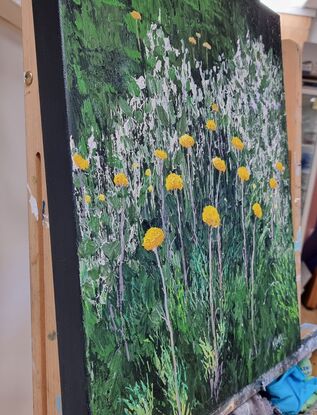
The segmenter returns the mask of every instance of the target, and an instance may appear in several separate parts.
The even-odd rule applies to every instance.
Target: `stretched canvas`
[[[58,2],[33,0],[34,9],[55,286],[64,414],[87,413],[94,415],[195,415],[210,414],[230,397],[294,351],[300,342],[290,203],[290,181],[284,100],[279,17],[253,0],[62,0]]]

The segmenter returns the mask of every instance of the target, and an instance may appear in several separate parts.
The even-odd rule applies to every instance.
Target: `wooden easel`
[[[26,126],[29,199],[29,224],[31,280],[32,326],[33,379],[34,415],[62,415],[56,323],[50,240],[48,224],[48,210],[42,139],[42,134],[36,58],[32,6],[32,0],[22,0],[22,20],[25,78],[25,104]],[[283,45],[288,122],[290,156],[292,171],[292,187],[293,221],[296,236],[300,221],[300,177],[297,173],[301,158],[300,146],[301,122],[301,75],[300,50],[294,41],[286,40]],[[300,284],[300,252],[296,253],[297,277],[297,283]],[[243,402],[232,400],[227,410],[233,411],[237,405]],[[39,213],[36,219],[36,209]]]
[[[55,311],[50,239],[48,224],[48,212],[44,163],[38,82],[33,21],[32,0],[22,0],[22,24],[24,59],[25,83],[25,106],[27,153],[27,173],[29,193],[29,235],[30,257],[31,301],[33,373],[33,415],[61,415],[62,411],[61,401],[60,382]],[[36,218],[36,204],[38,212],[38,218]],[[31,206],[33,202],[33,213]]]

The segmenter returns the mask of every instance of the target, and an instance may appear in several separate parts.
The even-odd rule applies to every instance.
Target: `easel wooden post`
[[[32,0],[22,0],[22,20],[24,59],[24,69],[26,74],[25,103],[29,199],[29,224],[31,280],[32,325],[34,415],[62,415],[61,402],[55,309],[50,240],[47,217],[48,211],[46,188],[39,95],[32,8]],[[300,100],[300,86],[298,79],[298,71],[300,71],[299,49],[294,42],[286,41],[283,45],[288,122],[289,139],[292,163],[292,195],[294,222],[294,229],[297,230],[300,219],[300,204],[296,201],[300,194],[300,179],[296,173],[300,160]],[[297,253],[297,275],[300,275],[300,255]],[[229,409],[233,411],[237,405],[232,404]],[[39,213],[36,219],[36,209]]]
[[[32,8],[32,0],[22,0],[22,23],[25,79],[25,107],[27,150],[27,171],[29,199],[29,234],[30,256],[31,300],[33,373],[33,395],[34,415],[62,415],[58,355],[52,268],[50,238],[48,224],[48,213],[42,135],[37,69]]]
[[[296,267],[296,275],[299,310],[301,302],[301,125],[302,117],[301,66],[301,51],[299,45],[292,40],[286,39],[282,41],[284,75],[284,81],[286,105],[288,141],[289,147],[289,156],[291,179],[292,218],[293,219],[294,239]]]

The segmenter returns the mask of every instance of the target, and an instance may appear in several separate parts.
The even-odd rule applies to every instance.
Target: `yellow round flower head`
[[[218,157],[216,157],[212,159],[212,163],[215,168],[219,171],[221,172],[225,172],[226,170],[226,165],[225,161]]]
[[[130,12],[131,17],[135,20],[140,21],[141,19],[141,15],[138,11],[132,10],[134,11]]]
[[[207,224],[208,226],[216,228],[220,226],[221,224],[220,216],[217,209],[213,206],[207,205],[209,206],[205,206],[203,210],[202,217],[203,222]]]
[[[243,167],[239,167],[237,172],[239,177],[241,180],[242,181],[248,181],[250,178],[250,173],[248,169],[246,167],[242,166]]]
[[[87,194],[85,194],[84,199],[86,204],[90,204],[91,202],[91,196]]]
[[[158,158],[162,160],[166,160],[168,157],[167,153],[166,152],[166,151],[160,149],[156,149],[154,152],[154,155]]]
[[[276,168],[279,172],[283,172],[284,171],[284,167],[282,163],[278,161],[279,162],[276,162],[275,166]]]
[[[215,112],[219,112],[219,108],[218,104],[214,103],[212,103],[211,108],[211,110]]]
[[[269,181],[269,185],[271,189],[276,189],[278,187],[278,183],[276,179],[275,178],[271,178]]]
[[[211,131],[216,131],[217,127],[217,123],[214,120],[210,119],[208,120],[207,120],[206,124],[206,128]]]
[[[81,169],[79,170],[84,170],[84,171],[88,169],[89,167],[89,160],[83,158],[80,154],[76,153],[73,156],[73,161],[77,168]]]
[[[114,178],[114,184],[119,187],[127,187],[129,183],[128,180],[127,176],[123,173],[122,172],[117,174],[116,174]]]
[[[165,237],[164,231],[160,228],[155,227],[151,227],[145,234],[143,241],[143,246],[145,250],[149,251],[154,250],[163,244]]]
[[[174,173],[170,173],[166,178],[166,184],[165,184],[167,191],[180,190],[184,189],[183,188],[183,180],[181,176]]]
[[[154,189],[153,185],[150,185],[150,187],[149,185],[147,189],[149,193],[151,193],[155,190]]]
[[[193,137],[187,134],[183,135],[179,138],[179,142],[181,146],[188,149],[189,148],[193,147],[195,143],[195,141]]]
[[[104,194],[99,194],[97,198],[98,198],[98,201],[103,202],[105,202],[106,199]]]
[[[253,212],[256,217],[260,219],[262,218],[263,214],[263,212],[260,204],[258,203],[254,203],[252,207]]]
[[[196,45],[197,43],[196,39],[194,38],[196,37],[190,36],[188,39],[189,43],[193,45]]]
[[[212,46],[211,48],[211,44],[206,41],[206,42],[203,43],[202,46],[209,50],[211,50]]]
[[[232,144],[234,148],[240,151],[243,150],[245,145],[244,144],[242,140],[238,137],[233,137],[231,141]]]
[[[133,170],[134,169],[137,169],[141,166],[137,163],[135,161],[132,165]]]
[[[150,177],[151,175],[152,174],[150,169],[149,168],[145,170],[145,176]]]

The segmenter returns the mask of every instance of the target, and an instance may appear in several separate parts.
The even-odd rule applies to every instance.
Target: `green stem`
[[[213,283],[212,260],[212,230],[210,227],[209,232],[208,242],[209,254],[209,298],[210,316],[211,328],[213,340],[213,346],[215,357],[215,373],[217,373],[219,361],[217,342],[216,331],[216,318],[214,306]],[[213,393],[215,393],[214,387],[213,389]]]
[[[156,257],[157,263],[160,273],[161,278],[164,297],[164,311],[167,328],[169,332],[171,349],[172,357],[173,370],[175,386],[175,393],[178,411],[178,415],[182,415],[181,406],[179,395],[178,382],[178,372],[176,356],[175,351],[175,347],[174,334],[169,312],[168,303],[168,296],[163,271],[161,266],[160,259],[156,248],[154,251]]]
[[[274,239],[274,201],[276,197],[276,194],[274,189],[273,191],[273,198],[271,208],[271,236],[273,242]]]
[[[136,31],[138,46],[140,53],[141,51],[141,46],[139,37],[138,22],[136,19]]]
[[[119,231],[120,241],[120,246],[121,252],[120,250],[119,265],[119,280],[118,299],[118,303],[120,311],[122,313],[122,309],[124,300],[124,285],[123,268],[123,264],[125,256],[125,248],[124,233],[125,213],[125,209],[123,204],[122,210],[121,208]]]
[[[221,238],[220,231],[220,227],[218,227],[217,230],[217,236],[218,254],[218,265],[219,283],[220,291],[222,291],[223,281],[223,276],[222,259]]]
[[[242,180],[241,189],[242,194],[241,201],[241,216],[243,235],[243,254],[245,273],[245,279],[247,285],[248,279],[248,264],[247,251],[246,232],[245,228],[244,211],[244,183]]]
[[[222,290],[223,277],[222,262],[221,246],[221,242],[220,227],[218,227],[217,230],[217,240],[218,250],[217,248],[218,254],[218,266],[219,284],[220,290]],[[220,183],[221,179],[221,172],[219,172],[218,175],[218,180],[216,194],[216,199],[215,204],[217,209],[218,209],[219,199]]]
[[[212,164],[211,149],[210,138],[211,140],[210,133],[208,133],[207,143],[208,149],[209,163],[208,163],[209,181],[209,199],[212,200],[213,188],[213,183],[212,168]]]
[[[191,149],[189,149],[187,153],[187,162],[188,168],[189,182],[189,186],[191,203],[193,218],[193,224],[194,242],[196,246],[198,242],[197,233],[197,228],[196,213],[196,209],[194,201],[193,192],[192,178],[191,171],[191,165],[192,161],[190,158],[190,153],[189,153]]]
[[[218,180],[216,194],[216,198],[215,202],[216,208],[218,208],[219,196],[220,186],[221,174],[223,173],[219,172],[218,173]]]
[[[179,233],[180,240],[181,246],[181,253],[183,268],[183,277],[184,281],[185,289],[188,289],[188,281],[186,265],[185,252],[183,238],[182,231],[182,227],[181,216],[179,199],[177,191],[175,191],[175,193],[177,204],[178,217]]]
[[[167,233],[166,225],[165,210],[165,201],[164,186],[163,167],[163,161],[161,160],[159,160],[159,174],[161,177],[161,212],[162,226],[165,233],[166,235]]]
[[[124,235],[125,213],[125,207],[124,203],[121,210],[120,221],[119,236],[120,234],[120,245],[121,249],[119,261],[119,280],[118,297],[119,309],[121,321],[121,330],[122,338],[124,343],[127,359],[130,362],[130,355],[125,333],[125,323],[123,313],[124,293],[125,289],[124,285],[123,266],[125,255],[125,244]]]
[[[254,348],[256,353],[257,353],[257,349],[255,332],[254,309],[254,268],[255,252],[256,238],[255,240],[256,226],[256,220],[254,221],[253,230],[253,244],[251,262],[251,322],[253,338]]]

